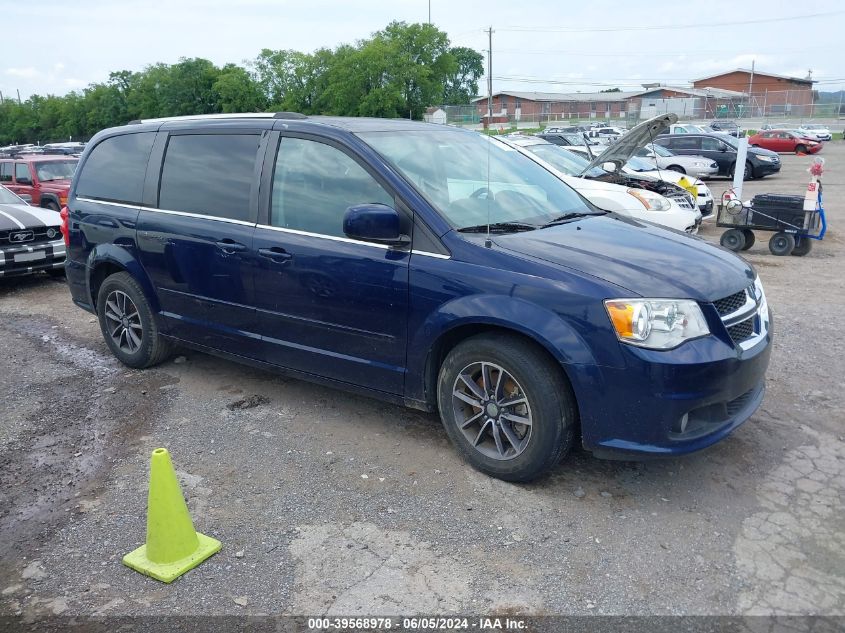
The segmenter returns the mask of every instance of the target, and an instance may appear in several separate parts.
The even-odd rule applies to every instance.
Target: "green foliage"
[[[478,92],[478,81],[483,73],[483,56],[465,47],[451,47],[447,35],[432,25],[393,22],[367,39],[330,49],[323,48],[310,53],[281,49],[264,49],[244,67],[230,63],[221,68],[202,58],[184,58],[174,65],[156,63],[139,72],[123,70],[110,73],[108,80],[60,97],[34,95],[22,103],[7,99],[0,107],[0,144],[88,139],[100,130],[139,119],[198,114],[283,110],[314,114],[411,118],[420,119],[428,106],[443,104],[467,104]]]

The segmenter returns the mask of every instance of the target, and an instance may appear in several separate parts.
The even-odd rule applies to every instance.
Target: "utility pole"
[[[19,106],[22,102],[21,101],[20,92],[18,88],[17,90],[17,96],[19,104]]]
[[[488,126],[492,117],[492,42],[492,36],[493,30],[491,25],[488,29],[488,70],[487,74],[488,94]]]
[[[748,100],[749,108],[751,107],[752,99],[752,93],[754,76],[755,66],[755,59],[752,59],[752,62],[750,78],[748,92]]]
[[[429,0],[428,3],[428,23],[430,26],[431,22],[431,0]]]

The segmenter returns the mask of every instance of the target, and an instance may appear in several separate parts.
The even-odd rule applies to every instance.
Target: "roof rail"
[[[252,113],[234,113],[212,114],[204,114],[144,119],[136,119],[129,122],[128,125],[147,123],[160,123],[174,121],[205,120],[228,119],[270,118],[279,119],[304,119],[308,118],[306,115],[295,112],[254,112]]]

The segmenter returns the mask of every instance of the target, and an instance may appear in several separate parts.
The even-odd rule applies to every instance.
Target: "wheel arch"
[[[48,203],[52,202],[56,204],[61,209],[61,203],[58,196],[52,193],[42,193],[39,202],[39,206],[42,208],[47,208]]]
[[[118,272],[126,272],[131,275],[140,286],[153,312],[159,312],[159,303],[152,284],[145,271],[138,261],[124,248],[115,244],[101,244],[92,249],[87,262],[87,275],[88,295],[95,310],[97,305],[97,299],[100,287],[107,277]]]

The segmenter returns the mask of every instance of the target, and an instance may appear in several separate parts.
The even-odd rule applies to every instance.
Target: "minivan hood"
[[[666,113],[647,120],[631,129],[606,150],[594,158],[582,172],[582,175],[593,168],[607,162],[613,162],[620,168],[640,149],[652,141],[662,132],[678,121],[677,115],[673,113]]]
[[[704,302],[712,302],[742,290],[753,282],[756,273],[750,265],[732,253],[684,234],[615,214],[589,217],[550,228],[495,236],[494,243],[504,250],[542,260],[596,277],[626,289],[632,294],[650,298],[688,298]]]

